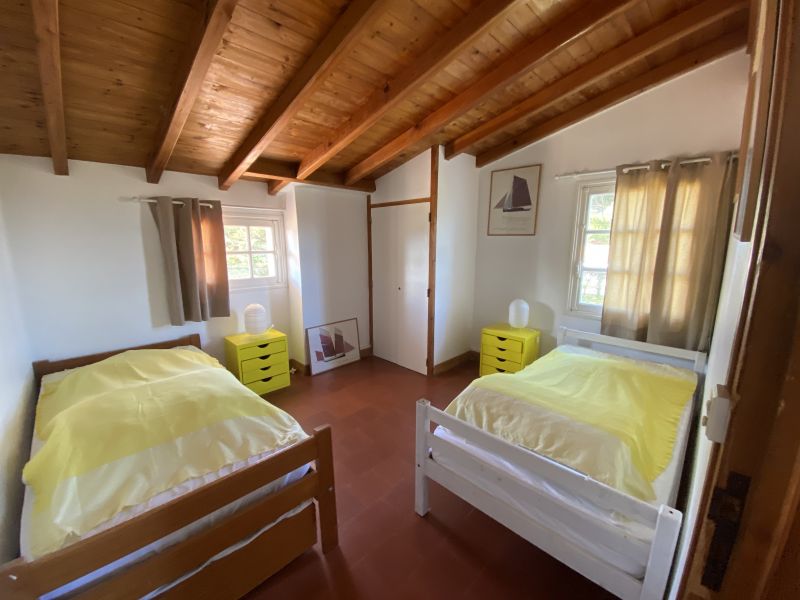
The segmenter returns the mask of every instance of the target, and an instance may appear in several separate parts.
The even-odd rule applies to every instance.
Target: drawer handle
[[[497,371],[503,373],[507,372],[503,369],[497,368]]]
[[[265,378],[260,381],[262,382],[268,382],[273,378],[271,377],[267,377],[269,378]]]
[[[259,370],[263,371],[266,371],[270,369],[271,369],[272,365],[271,365],[264,367]]]
[[[499,336],[496,338],[500,341],[507,341],[508,338],[503,337],[499,337]]]
[[[503,352],[507,351],[507,349],[503,348],[497,348],[497,350]]]
[[[497,360],[500,362],[504,362],[507,360],[502,358],[497,357]]]
[[[256,346],[259,348],[265,348],[269,346],[270,344],[271,343],[267,343]]]

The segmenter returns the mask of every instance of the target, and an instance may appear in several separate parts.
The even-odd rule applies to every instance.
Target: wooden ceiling
[[[239,179],[266,180],[273,194],[293,180],[374,190],[374,179],[434,144],[445,144],[447,157],[466,152],[476,155],[481,166],[609,106],[745,45],[749,3],[745,0],[249,0],[0,0],[0,153],[52,156],[55,173],[67,174],[67,158],[144,167],[148,181],[157,182],[165,169],[218,176],[222,190]]]

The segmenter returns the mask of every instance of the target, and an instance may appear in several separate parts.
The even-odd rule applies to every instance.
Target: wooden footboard
[[[79,598],[137,598],[200,568],[221,551],[242,540],[254,539],[234,552],[202,569],[165,594],[175,597],[239,598],[317,542],[317,515],[322,548],[326,552],[338,545],[338,535],[330,427],[315,428],[313,437],[280,451],[264,461],[230,474],[115,527],[31,562],[18,559],[0,567],[0,599],[34,598],[74,581],[186,526],[308,463],[314,463],[315,468],[298,481],[248,505],[214,525],[158,553],[149,556],[81,590]],[[262,532],[266,526],[307,501],[314,502]]]
[[[660,600],[664,595],[683,517],[680,512],[665,505],[656,507],[627,495],[547,458],[478,429],[433,407],[425,399],[417,402],[416,445],[415,511],[423,517],[429,511],[427,480],[432,479],[549,554],[623,599]],[[503,470],[457,445],[431,433],[431,424],[440,424],[473,446],[486,451],[525,471],[531,472],[561,489],[618,515],[638,522],[652,529],[653,535],[651,542],[636,539],[581,510],[559,501],[532,484],[510,476]],[[627,560],[646,565],[644,578],[638,579],[612,565],[594,551],[562,536],[562,526],[579,532],[584,539],[592,540],[596,546],[612,549]],[[480,477],[488,478],[503,491],[502,497],[496,497],[475,482]],[[436,460],[437,456],[457,460],[464,470],[454,471]],[[537,514],[529,514],[523,510],[524,500],[535,503]],[[511,502],[506,498],[518,499],[522,502]]]

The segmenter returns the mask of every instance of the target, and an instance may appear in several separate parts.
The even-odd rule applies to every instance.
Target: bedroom
[[[659,0],[527,2],[168,0],[7,0],[0,5],[0,305],[4,314],[0,336],[1,594],[30,598],[75,583],[89,596],[140,597],[157,590],[171,596],[266,597],[609,597],[788,597],[796,587],[796,416],[791,402],[798,271],[791,163],[795,115],[786,110],[797,94],[797,3]],[[657,502],[571,462],[506,440],[501,430],[471,441],[497,448],[470,468],[435,459],[454,449],[424,426],[457,397],[466,398],[479,374],[523,370],[478,381],[519,381],[564,357],[560,341],[696,370],[697,389],[682,399],[682,425],[667,432],[670,466]],[[203,467],[210,453],[175,443],[161,450],[185,481],[192,468],[200,479],[158,502],[143,459],[151,435],[164,442],[170,421],[131,436],[140,452],[116,454],[151,493],[91,522],[42,525],[68,540],[47,552],[31,552],[35,466],[102,473],[114,462],[95,447],[91,467],[63,460],[47,426],[48,396],[104,380],[103,368],[121,359],[96,355],[145,345],[165,348],[134,352],[153,373],[200,371],[240,401],[227,403],[186,384],[203,407],[204,440],[221,449],[234,435],[241,455]],[[641,515],[650,532],[636,544],[616,538],[626,528],[575,511],[575,503],[540,495],[527,479],[495,472],[501,459],[576,493]],[[645,186],[664,207],[701,197],[716,211],[695,222],[670,209],[674,230],[635,220]],[[127,414],[121,402],[102,412],[96,399],[77,401],[55,421],[100,430]],[[259,489],[262,496],[181,539],[175,531]],[[737,544],[719,539],[734,526],[713,510],[716,495],[744,505]],[[704,247],[670,271],[667,255],[686,232]],[[262,427],[294,442],[259,448],[244,424],[263,418]],[[665,324],[677,318],[683,339],[659,336],[650,305],[658,293]],[[61,517],[88,518],[89,509],[62,487]],[[142,492],[100,483],[82,492],[113,499]],[[624,248],[620,231],[635,229],[653,254]],[[507,483],[467,489],[461,483],[489,471]],[[664,288],[684,277],[691,292],[670,305]],[[620,290],[635,288],[649,298],[644,312]],[[563,526],[564,515],[586,524],[577,541]],[[138,395],[121,379],[102,393]],[[629,329],[643,320],[653,323],[650,333]],[[602,555],[609,546],[632,564]],[[129,557],[154,543],[160,552]],[[288,484],[280,490],[263,485],[281,478]],[[101,568],[107,577],[79,579]]]

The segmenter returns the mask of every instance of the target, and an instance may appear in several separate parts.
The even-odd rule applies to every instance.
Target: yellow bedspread
[[[670,463],[681,415],[696,386],[696,375],[692,371],[578,348],[559,347],[517,374],[494,374],[477,379],[447,407],[448,413],[511,442],[529,448],[643,500],[655,500],[652,483]]]
[[[35,494],[30,528],[31,552],[34,558],[72,542],[126,508],[137,505],[187,480],[215,472],[223,467],[308,437],[290,415],[270,404],[239,383],[218,361],[206,354],[189,349],[129,351],[68,373],[62,378],[43,387],[37,408],[35,432],[44,444],[24,468],[23,479]]]

